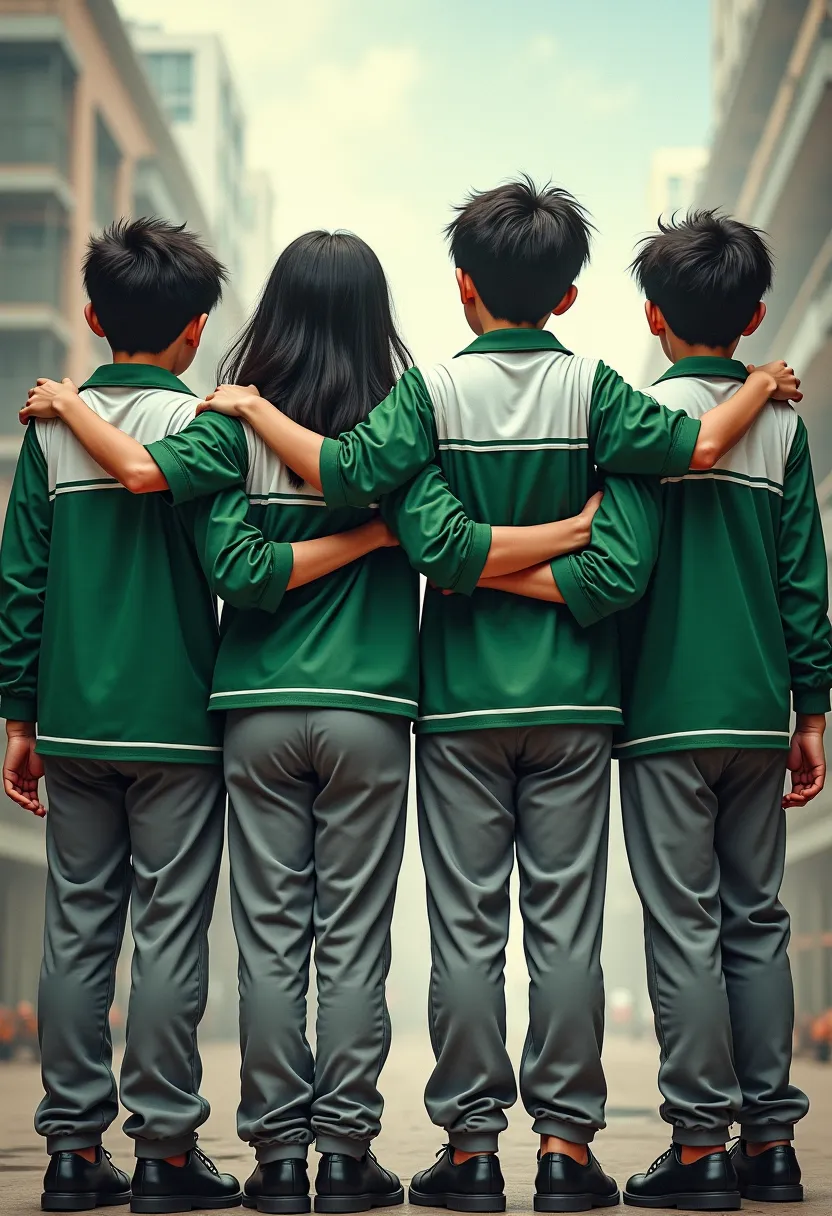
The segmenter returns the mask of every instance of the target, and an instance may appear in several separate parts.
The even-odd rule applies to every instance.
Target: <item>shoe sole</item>
[[[316,1196],[314,1202],[314,1211],[321,1213],[356,1213],[384,1207],[401,1205],[404,1201],[404,1189],[400,1187],[396,1191],[383,1194],[338,1195]]]
[[[410,1187],[408,1194],[409,1204],[429,1207],[446,1208],[453,1211],[468,1212],[502,1212],[506,1210],[506,1200],[503,1194],[421,1193]]]
[[[137,1213],[154,1214],[210,1210],[239,1207],[242,1201],[242,1191],[231,1197],[213,1198],[196,1195],[176,1196],[132,1197],[130,1206],[131,1212]]]
[[[697,1211],[727,1211],[741,1209],[742,1199],[739,1191],[690,1193],[674,1193],[658,1196],[637,1196],[624,1191],[623,1200],[625,1205],[653,1208],[678,1208]]]
[[[251,1197],[243,1194],[242,1206],[269,1214],[282,1214],[289,1215],[307,1213],[311,1211],[311,1199],[307,1196],[270,1196]]]
[[[802,1202],[804,1198],[804,1190],[801,1184],[786,1186],[771,1186],[749,1185],[742,1189],[742,1196],[747,1199],[762,1202]]]
[[[541,1212],[574,1212],[587,1211],[594,1208],[619,1206],[621,1198],[620,1194],[617,1190],[614,1195],[600,1196],[592,1193],[570,1194],[535,1194],[534,1201],[534,1210]]]
[[[128,1191],[105,1196],[101,1195],[95,1192],[77,1193],[43,1192],[41,1198],[41,1211],[78,1211],[91,1210],[99,1207],[124,1205],[130,1202],[132,1192]]]

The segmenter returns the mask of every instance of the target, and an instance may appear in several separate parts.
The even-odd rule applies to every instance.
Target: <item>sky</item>
[[[592,266],[579,279],[580,296],[571,314],[557,321],[556,333],[573,350],[602,357],[637,380],[649,341],[638,297],[625,275],[633,244],[652,224],[646,197],[652,151],[660,146],[700,144],[708,140],[710,116],[709,4],[707,0],[412,0],[181,0],[116,0],[123,16],[178,30],[215,31],[223,38],[247,116],[249,163],[270,173],[277,196],[276,231],[278,249],[301,232],[316,227],[353,229],[374,247],[387,271],[401,325],[419,362],[449,357],[469,341],[441,233],[455,201],[522,171],[566,186],[590,209],[598,229]]]

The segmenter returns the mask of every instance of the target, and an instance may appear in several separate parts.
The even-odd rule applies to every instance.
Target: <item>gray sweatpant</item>
[[[271,708],[229,712],[225,743],[225,762],[229,796],[229,850],[234,924],[240,951],[242,1086],[237,1133],[255,1148],[258,1162],[306,1156],[307,1146],[316,1139],[318,1150],[361,1156],[379,1131],[383,1101],[376,1085],[391,1041],[384,987],[390,960],[390,925],[404,842],[410,754],[410,722],[400,718],[336,709]],[[318,993],[315,1059],[306,1038],[307,995],[313,940]]]
[[[664,1098],[661,1111],[677,1143],[698,1146],[725,1142],[732,1122],[740,1121],[742,1137],[754,1141],[793,1138],[793,1124],[808,1111],[808,1099],[789,1082],[794,1014],[792,982],[787,954],[789,918],[778,898],[784,868],[786,825],[781,803],[786,767],[786,751],[716,748],[675,752],[621,761],[620,774],[623,822],[630,865],[644,910],[648,981],[661,1053],[659,1085]]]
[[[508,1125],[504,1111],[517,1100],[516,1082],[505,1044],[504,964],[509,925],[509,881],[517,851],[526,959],[529,972],[529,1027],[520,1069],[520,1094],[536,1132],[588,1143],[603,1125],[606,1088],[601,1062],[604,1000],[600,953],[607,856],[611,727],[546,725],[418,736],[416,741],[420,841],[426,876],[432,947],[429,1018],[436,1063],[424,1097],[432,1122],[446,1129],[451,1143],[462,1151],[496,1150],[499,1133]]]
[[[138,1157],[167,1157],[193,1148],[197,1128],[208,1118],[209,1105],[199,1092],[202,1070],[195,1037],[205,1007],[208,975],[207,931],[212,915],[223,841],[225,793],[220,767],[172,763],[125,762],[43,757],[49,806],[46,823],[48,871],[43,964],[38,996],[44,1094],[34,1121],[50,1153],[95,1145],[119,1113],[109,1023],[117,963],[129,905],[134,948],[125,1053],[121,1071],[121,1100],[131,1113],[123,1130],[134,1139]]]

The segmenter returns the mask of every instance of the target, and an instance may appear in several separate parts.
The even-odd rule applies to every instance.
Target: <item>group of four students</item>
[[[225,273],[193,234],[157,220],[122,221],[91,241],[84,268],[89,326],[110,343],[114,358],[81,386],[40,381],[22,414],[27,426],[0,551],[0,710],[7,720],[6,792],[39,814],[38,777],[46,774],[49,871],[40,1018],[45,1095],[35,1120],[51,1154],[41,1206],[64,1211],[129,1200],[137,1213],[244,1204],[264,1212],[308,1212],[307,1147],[319,1150],[315,1210],[348,1213],[402,1202],[403,1188],[369,1151],[383,1112],[377,1083],[391,1040],[385,997],[393,904],[404,839],[411,725],[415,722],[418,813],[432,946],[428,1020],[437,1063],[425,1090],[428,1114],[449,1140],[437,1163],[410,1180],[411,1203],[498,1212],[506,1206],[496,1148],[518,1090],[505,1043],[504,962],[515,849],[531,989],[519,1093],[541,1139],[535,1209],[565,1212],[618,1203],[619,1191],[587,1147],[604,1124],[602,932],[612,746],[618,750],[627,849],[641,900],[671,1151],[624,1190],[627,1203],[716,1209],[803,1195],[790,1137],[808,1102],[789,1082],[792,1010],[787,917],[778,900],[784,857],[783,785],[788,761],[794,806],[817,794],[824,776],[822,734],[832,676],[825,554],[795,376],[783,363],[750,370],[732,358],[738,339],[761,323],[772,263],[761,234],[718,213],[694,213],[644,242],[633,265],[672,368],[645,395],[596,359],[572,355],[545,325],[573,305],[591,241],[587,215],[567,191],[522,179],[467,199],[448,228],[460,297],[476,340],[451,362],[417,370],[395,329],[384,272],[369,247],[351,234],[307,233],[280,254],[253,316],[220,371],[225,384],[198,406],[184,382]],[[256,1150],[256,1170],[242,1190],[195,1147],[207,1113],[195,1035],[206,1001],[208,931],[222,850],[226,788],[233,919],[238,945],[242,1063],[238,1134]],[[118,1113],[107,1016],[128,905],[135,948],[121,1091],[138,1160],[132,1183],[102,1152],[101,1137]],[[315,1052],[306,1039],[306,998],[313,945],[318,994]],[[743,1136],[729,1156],[724,1145],[736,1120]],[[419,571],[429,580],[419,623]]]

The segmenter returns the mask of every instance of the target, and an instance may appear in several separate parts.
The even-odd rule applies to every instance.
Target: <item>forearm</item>
[[[744,436],[763,408],[777,390],[778,385],[774,375],[758,369],[750,374],[744,385],[727,401],[705,413],[701,421],[701,426],[691,460],[690,469],[710,469]]]
[[[564,603],[564,599],[554,578],[551,566],[546,562],[533,567],[496,577],[482,578],[477,587],[501,591],[525,597],[556,603]]]
[[[96,463],[131,492],[140,494],[168,489],[167,480],[159,467],[143,445],[99,416],[85,404],[81,397],[74,397],[66,402],[55,401],[55,411]]]
[[[240,404],[240,414],[283,462],[316,489],[321,490],[320,457],[323,437],[288,418],[264,398],[253,396]]]
[[[335,534],[311,540],[292,543],[293,559],[293,569],[288,584],[288,590],[303,586],[351,563],[380,547],[382,534],[381,525],[372,523],[347,532]]]
[[[588,543],[590,534],[589,526],[577,516],[564,520],[540,525],[521,527],[492,526],[491,545],[481,578],[494,579],[533,567],[566,553],[574,552]]]

